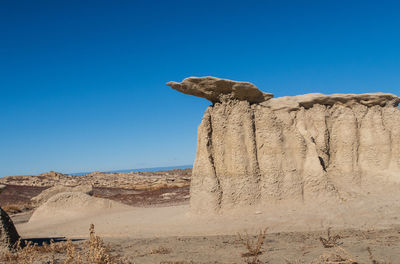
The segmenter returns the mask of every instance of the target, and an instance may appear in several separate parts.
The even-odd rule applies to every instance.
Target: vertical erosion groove
[[[330,144],[331,138],[330,122],[331,123],[330,119],[330,115],[328,115],[329,108],[325,108],[325,128],[326,126],[325,133],[325,152],[327,160],[326,159],[325,165],[325,169],[329,169],[328,168],[330,164],[331,155],[330,154],[331,148]]]
[[[326,168],[325,163],[322,157],[320,156],[318,156],[318,158],[322,167],[322,168],[326,173]]]
[[[212,135],[213,131],[212,115],[211,113],[208,117],[209,128],[207,136],[208,139],[207,144],[208,154],[209,152],[208,158],[212,167],[213,170],[216,183],[215,190],[217,197],[217,204],[219,208],[220,209],[222,201],[223,191],[221,188],[220,181],[217,174],[213,155],[214,154],[213,147]]]
[[[388,162],[386,168],[387,170],[390,166],[390,164],[392,159],[393,153],[392,154],[393,150],[392,143],[393,145],[392,136],[392,132],[390,128],[391,127],[387,125],[385,121],[384,113],[382,108],[380,108],[380,117],[384,130],[386,130],[388,135],[390,144],[389,145],[389,149],[390,147]]]
[[[302,160],[298,166],[297,166],[299,170],[299,174],[296,180],[297,180],[300,186],[302,203],[303,202],[304,204],[305,198],[304,189],[305,189],[304,164],[307,148],[304,137],[301,134],[298,130],[298,123],[300,111],[296,111],[293,117],[293,132],[298,134],[302,137],[298,139],[301,139],[303,153],[300,153],[303,155],[300,155]],[[301,109],[304,111],[304,108]]]
[[[359,175],[359,182],[361,185],[362,179],[363,181],[361,174],[361,167],[359,162],[360,158],[360,152],[359,150],[361,142],[360,143],[361,133],[361,126],[362,122],[368,111],[367,109],[359,118],[357,115],[355,115],[356,119],[357,126],[356,131],[356,146],[355,163],[354,168],[358,170],[357,171]]]
[[[261,183],[262,185],[261,179],[261,175],[258,157],[258,149],[257,144],[256,129],[255,113],[256,109],[252,109],[250,106],[250,110],[252,129],[252,135],[254,148],[255,154],[255,166],[256,166],[255,170],[257,178],[256,182],[257,186],[257,192],[255,196],[255,197],[258,201],[261,197]]]

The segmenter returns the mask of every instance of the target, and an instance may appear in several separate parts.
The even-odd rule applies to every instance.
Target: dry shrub
[[[109,251],[105,246],[103,241],[102,240],[99,236],[96,236],[94,228],[94,224],[91,224],[89,229],[90,233],[90,238],[87,245],[89,249],[87,253],[86,254],[86,260],[90,263],[94,263],[98,264],[105,263],[112,263],[111,258]]]
[[[106,246],[102,239],[98,236],[95,235],[94,225],[90,224],[90,237],[88,241],[78,244],[73,243],[70,239],[65,242],[58,242],[50,241],[50,244],[45,243],[40,246],[35,243],[29,242],[24,245],[20,240],[17,244],[15,251],[5,252],[0,258],[0,263],[14,264],[21,263],[27,264],[40,263],[45,263],[54,264],[58,263],[71,264],[129,264],[130,262],[122,259],[118,256],[111,254],[111,248]]]
[[[238,238],[238,242],[242,243],[246,248],[247,252],[243,253],[241,257],[246,257],[245,262],[249,264],[254,264],[261,263],[260,259],[259,261],[259,256],[265,253],[261,250],[265,240],[266,234],[268,228],[265,228],[265,229],[259,232],[255,241],[251,241],[247,232],[246,231],[243,237],[240,233],[237,234]]]
[[[37,263],[37,262],[41,263],[47,261],[48,263],[54,263],[54,257],[56,253],[64,253],[66,250],[64,243],[56,243],[52,242],[49,244],[44,244],[40,247],[37,243],[33,243],[30,241],[26,243],[22,243],[20,239],[15,247],[15,250],[3,253],[3,254],[0,258],[1,263]],[[50,261],[47,260],[50,258]]]
[[[342,243],[338,243],[338,240],[341,239],[341,236],[339,235],[332,236],[330,232],[331,228],[330,226],[327,230],[327,238],[319,237],[321,238],[319,238],[321,242],[325,249],[326,248],[330,248],[335,247],[341,244]]]

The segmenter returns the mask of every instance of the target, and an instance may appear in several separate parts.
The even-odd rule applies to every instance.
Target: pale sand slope
[[[351,200],[342,201],[338,204],[318,204],[313,207],[293,203],[284,205],[242,209],[238,211],[232,210],[221,215],[197,215],[189,214],[189,205],[149,208],[141,208],[131,207],[107,200],[88,196],[91,200],[78,204],[74,199],[72,204],[64,202],[62,206],[57,207],[39,208],[28,223],[20,224],[16,226],[19,233],[24,237],[56,237],[60,236],[73,237],[87,237],[88,228],[91,223],[95,224],[97,234],[103,237],[133,237],[137,238],[154,237],[212,235],[234,234],[244,231],[255,232],[268,226],[270,232],[323,230],[328,227],[339,228],[375,229],[391,227],[400,224],[400,196],[397,191],[399,186],[391,187],[385,187],[385,191]]]

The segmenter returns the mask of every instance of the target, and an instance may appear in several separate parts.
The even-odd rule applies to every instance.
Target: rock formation
[[[64,193],[59,193],[53,196],[48,200],[36,209],[29,220],[29,223],[45,221],[46,219],[50,218],[54,221],[68,221],[68,220],[82,217],[93,214],[94,212],[100,214],[106,214],[116,210],[121,210],[131,208],[130,206],[114,201],[107,199],[99,198],[88,195],[81,192],[62,192]]]
[[[30,199],[35,206],[38,206],[44,203],[57,194],[65,192],[80,192],[85,194],[92,195],[93,193],[93,189],[92,185],[81,185],[73,187],[58,185],[59,186],[54,186],[47,189],[43,191],[38,195]]]
[[[100,187],[111,188],[119,188],[141,190],[168,188],[173,188],[189,186],[190,182],[191,169],[176,169],[174,170],[151,172],[153,171],[122,173],[124,172],[95,172],[77,177],[78,176],[56,173],[48,173],[37,175],[9,176],[0,178],[0,184],[26,186],[50,187],[57,186],[67,186],[72,187],[86,185],[90,185],[96,188]]]
[[[237,82],[211,77],[189,77],[181,83],[169,82],[169,86],[184,93],[205,98],[211,101],[212,105],[206,110],[198,131],[198,143],[191,184],[191,208],[195,211],[216,211],[243,206],[271,204],[283,201],[300,201],[306,203],[313,200],[338,199],[362,192],[363,186],[373,186],[380,183],[400,183],[400,112],[398,106],[400,99],[392,94],[381,93],[359,94],[335,94],[331,95],[311,94],[290,97],[272,98],[271,94],[263,93],[250,83]]]
[[[3,253],[10,250],[11,249],[13,249],[16,244],[20,238],[20,237],[12,221],[6,212],[1,208],[0,209],[0,253]]]
[[[273,97],[272,94],[262,92],[253,84],[246,82],[240,82],[212,77],[191,77],[184,79],[182,83],[172,82],[168,82],[167,84],[176,90],[186,94],[202,97],[209,100],[213,103],[220,102],[229,99],[245,100],[251,103],[257,103],[262,102]]]

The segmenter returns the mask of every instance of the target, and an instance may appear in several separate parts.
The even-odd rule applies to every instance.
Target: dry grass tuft
[[[335,247],[341,244],[342,243],[338,243],[338,240],[342,238],[340,235],[338,235],[332,236],[330,232],[331,228],[330,226],[327,230],[327,238],[319,237],[321,238],[319,238],[321,242],[325,249],[326,248],[330,248]]]
[[[262,247],[264,243],[266,235],[267,229],[269,228],[266,228],[262,231],[260,231],[255,241],[251,241],[247,232],[246,231],[243,237],[240,233],[237,234],[238,238],[238,242],[242,243],[246,248],[247,252],[243,253],[241,257],[246,257],[245,262],[249,264],[257,264],[262,262],[259,260],[259,256],[263,254]]]

